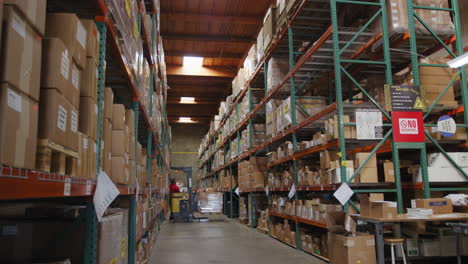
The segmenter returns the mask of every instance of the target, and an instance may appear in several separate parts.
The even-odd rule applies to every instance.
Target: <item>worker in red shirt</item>
[[[180,193],[180,190],[176,183],[176,180],[175,179],[171,179],[171,183],[169,187],[169,190],[172,197],[173,192],[174,193]]]
[[[176,183],[176,181],[175,179],[171,179],[171,184],[169,186],[170,198],[172,198],[172,194],[175,193],[180,193],[180,190]],[[172,214],[172,209],[171,207],[171,211],[170,222],[173,222],[174,220],[174,218]],[[171,206],[172,207],[172,201],[170,204]]]

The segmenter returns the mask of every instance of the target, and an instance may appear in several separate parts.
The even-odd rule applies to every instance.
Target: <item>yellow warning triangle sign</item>
[[[415,103],[413,107],[415,109],[425,110],[426,108],[426,106],[424,102],[421,98],[422,97],[417,97],[415,101]]]

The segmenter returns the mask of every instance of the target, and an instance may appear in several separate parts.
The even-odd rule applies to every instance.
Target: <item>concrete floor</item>
[[[210,222],[206,223],[187,223],[173,224],[167,223],[163,226],[150,260],[150,264],[191,264],[195,263],[204,264],[260,264],[264,263],[273,264],[285,264],[289,263],[306,264],[323,264],[326,263],[308,254],[294,249],[266,235],[250,229],[237,223],[223,222]]]

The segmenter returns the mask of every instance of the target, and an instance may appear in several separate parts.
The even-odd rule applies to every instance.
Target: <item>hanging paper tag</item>
[[[337,190],[333,195],[342,205],[345,205],[352,196],[354,193],[347,183],[343,183]]]
[[[288,195],[289,198],[292,199],[296,193],[296,188],[294,184],[293,184]]]

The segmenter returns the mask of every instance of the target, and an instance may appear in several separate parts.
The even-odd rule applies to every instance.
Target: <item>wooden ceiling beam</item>
[[[165,56],[181,56],[179,57],[188,56],[208,58],[235,59],[242,59],[243,55],[243,53],[234,53],[214,52],[194,51],[186,51],[188,52],[182,51],[166,50],[165,52]]]
[[[231,23],[236,24],[253,25],[262,24],[262,18],[254,16],[221,16],[217,15],[195,14],[179,13],[161,12],[161,17],[176,20],[182,20],[197,23],[205,22],[210,23]]]
[[[161,35],[164,41],[165,40],[181,40],[186,41],[209,42],[228,42],[242,44],[247,45],[253,42],[256,39],[249,37],[242,37],[222,36],[200,35],[175,34],[166,33],[162,33]]]
[[[236,75],[236,70],[231,68],[225,67],[188,67],[173,65],[168,65],[166,69],[167,75],[180,76],[190,76],[213,77],[225,77],[234,78]]]

